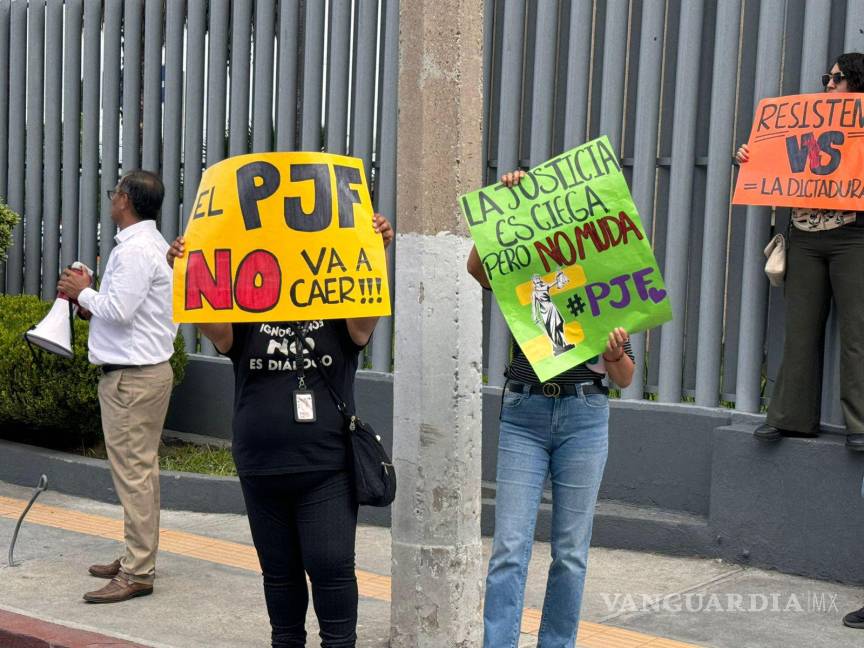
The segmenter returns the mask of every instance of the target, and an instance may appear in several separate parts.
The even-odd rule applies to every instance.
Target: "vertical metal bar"
[[[715,26],[715,40],[709,128],[710,134],[708,154],[707,185],[705,202],[699,311],[696,389],[696,405],[715,407],[719,404],[726,251],[729,211],[729,194],[731,182],[730,166],[733,144],[734,110],[741,0],[720,0]]]
[[[96,268],[97,252],[97,226],[99,203],[98,197],[99,179],[100,68],[102,19],[101,3],[86,2],[84,8],[83,53],[83,87],[82,116],[83,120],[81,154],[82,175],[81,182],[81,213],[79,219],[79,259],[92,268]]]
[[[123,68],[122,75],[123,79],[122,134],[122,168],[124,172],[139,168],[140,153],[141,99],[141,55],[142,13],[142,0],[125,0],[123,29],[124,35]]]
[[[165,49],[163,145],[163,162],[162,175],[165,188],[165,197],[161,213],[161,233],[170,242],[177,236],[180,216],[180,183],[182,127],[183,81],[183,47],[186,3],[182,0],[167,3]]]
[[[249,102],[250,80],[250,42],[252,2],[233,2],[230,73],[229,155],[248,153],[249,141]]]
[[[847,0],[846,7],[845,34],[845,39],[844,52],[860,52],[864,51],[864,4],[859,0]],[[820,5],[824,3],[813,3],[812,1],[807,3],[807,9],[810,9],[809,5],[814,4]]]
[[[302,86],[301,150],[315,152],[321,150],[321,115],[322,93],[322,76],[324,52],[324,30],[325,2],[306,2],[305,8]]]
[[[600,129],[602,86],[605,81],[602,77],[603,53],[606,47],[605,38],[605,27],[606,23],[605,16],[607,12],[607,0],[600,2],[595,2],[592,25],[591,44],[591,57],[588,72],[590,80],[588,100],[588,119],[586,139],[590,140],[600,135]]]
[[[344,154],[347,148],[348,101],[351,35],[351,0],[332,0],[329,16],[329,41],[327,71],[326,128],[326,150],[331,153]]]
[[[0,91],[0,131],[0,196],[7,197],[7,191],[9,152],[9,96],[10,66],[9,52],[10,40],[10,17],[11,5],[10,0],[1,0],[0,5]],[[3,286],[4,264],[0,263],[0,286]]]
[[[502,74],[501,69],[504,38],[504,0],[493,0],[488,5],[487,15],[492,12],[492,17],[486,19],[486,28],[489,32],[485,39],[490,51],[484,54],[484,65],[488,65],[488,80],[484,88],[485,120],[483,126],[485,144],[484,185],[493,182],[498,176],[499,165],[498,154],[498,133],[500,129],[500,107]],[[484,354],[483,367],[488,366],[489,341],[489,321],[488,304],[492,297],[489,293],[484,292]]]
[[[498,167],[499,175],[516,169],[519,164],[519,138],[521,114],[522,76],[519,72],[511,74],[506,71],[518,71],[522,69],[524,40],[525,0],[515,0],[506,3],[504,10],[504,26],[502,56],[502,71],[499,111],[498,152]],[[493,301],[490,308],[490,331],[487,375],[489,385],[500,386],[504,384],[504,373],[510,354],[510,336],[509,329],[497,304]]]
[[[827,3],[819,3],[807,2],[804,9],[804,29],[802,49],[800,93],[817,92],[822,90],[819,79],[820,75],[830,67],[828,45],[830,41],[831,19],[831,5]],[[821,418],[824,422],[842,425],[843,417],[840,401],[840,337],[838,327],[836,304],[832,304],[831,313],[826,326],[823,364]],[[847,25],[845,51],[860,51],[855,47],[864,47],[864,39],[858,31],[864,23],[864,11],[861,11],[861,3],[850,3],[847,7]],[[856,7],[859,14],[856,19],[852,5]],[[794,317],[795,313],[789,313],[788,316]],[[848,14],[849,10],[853,11],[853,16]],[[850,24],[857,26],[850,30]]]
[[[211,0],[210,7],[209,42],[207,97],[206,166],[211,166],[225,157],[226,98],[227,92],[228,29],[230,4],[229,0]],[[200,349],[202,354],[216,356],[216,349],[207,337],[200,336]],[[187,213],[192,208],[188,206]]]
[[[258,0],[255,17],[255,38],[253,91],[252,150],[256,152],[271,151],[273,144],[273,88],[274,46],[276,9],[274,0]]]
[[[746,207],[733,205],[729,231],[729,246],[727,262],[727,275],[722,372],[722,384],[723,400],[736,401],[737,368],[741,303],[740,269],[743,264],[744,243],[746,226]],[[735,147],[747,140],[753,116],[753,105],[756,70],[756,53],[758,45],[759,13],[758,3],[745,2],[742,11],[742,26],[739,44],[740,49],[738,79],[738,95],[736,109]]]
[[[497,84],[497,77],[494,72],[493,67],[495,59],[493,52],[496,41],[494,37],[496,32],[496,15],[497,11],[495,0],[489,0],[484,9],[483,75],[483,98],[482,159],[484,174],[484,183],[488,174],[492,153],[490,149],[490,143],[495,140],[489,136],[491,131],[495,126],[492,97]],[[486,331],[484,326],[484,336]],[[484,341],[484,350],[486,345]]]
[[[589,0],[572,0],[569,30],[569,44],[567,58],[566,115],[564,134],[564,149],[567,150],[578,145],[586,140],[589,108],[589,90],[591,55],[593,1]]]
[[[840,374],[841,354],[841,344],[837,314],[836,303],[832,303],[832,307],[826,327],[823,366],[822,397],[821,402],[821,422],[837,425],[843,425],[844,421],[840,398],[841,388]],[[790,314],[793,318],[795,314]]]
[[[600,133],[608,135],[614,151],[620,155],[624,99],[627,42],[629,7],[629,0],[608,0],[606,9],[603,60],[601,99]]]
[[[661,109],[659,123],[658,157],[671,160],[675,135],[674,104],[676,81],[675,71],[677,62],[681,11],[681,1],[670,0],[666,5],[663,68],[661,80]],[[663,164],[658,164],[653,225],[653,239],[654,251],[660,268],[665,267],[667,251],[668,216],[669,212],[671,168],[666,159]],[[656,396],[659,384],[660,362],[664,353],[661,342],[662,330],[656,329],[647,332],[647,369],[646,390]]]
[[[43,207],[43,220],[42,299],[53,299],[56,289],[55,280],[59,273],[60,183],[61,160],[62,57],[63,0],[47,0],[45,41],[54,45],[46,48],[45,81],[45,123]]]
[[[829,53],[828,49],[831,17],[831,7],[830,3],[806,2],[804,10],[803,33],[801,68],[799,92],[804,93],[820,92],[823,88],[820,84],[820,77],[829,61]],[[857,6],[863,6],[859,3],[853,3]]]
[[[660,85],[663,59],[665,0],[645,0],[642,6],[641,30],[634,134],[634,163],[632,181],[632,194],[646,233],[652,238],[658,131],[658,122],[660,102]],[[643,399],[646,336],[643,332],[630,337],[636,367],[631,385],[623,390],[623,397],[630,399]]]
[[[24,228],[25,210],[25,162],[26,98],[27,24],[27,0],[17,0],[12,4],[11,13],[10,46],[9,127],[9,170],[7,203],[11,209],[21,215],[22,219],[13,230],[13,240],[8,252],[6,268],[6,292],[10,294],[20,293],[22,289]]]
[[[25,218],[24,291],[32,295],[40,294],[42,231],[42,206],[44,97],[44,47],[45,11],[44,0],[38,0],[29,2],[27,43],[26,116],[27,123],[26,144]],[[47,283],[53,282],[54,277],[46,278]]]
[[[186,40],[186,77],[183,172],[183,221],[181,230],[185,231],[185,225],[194,205],[202,170],[203,144],[203,121],[205,58],[205,44],[207,0],[188,0],[188,22]],[[196,352],[197,342],[197,329],[192,325],[182,325],[181,329],[187,353]]]
[[[555,64],[556,40],[553,36],[557,30],[558,2],[539,2],[536,8],[536,17],[533,86],[530,137],[530,165],[534,166],[550,158],[552,154],[552,132],[554,113],[553,108],[555,85]]]
[[[278,71],[276,102],[276,148],[280,151],[290,151],[295,149],[297,112],[297,77],[298,67],[297,63],[299,12],[299,3],[295,0],[279,0]]]
[[[378,167],[375,182],[375,194],[378,210],[390,219],[393,226],[397,228],[396,199],[396,144],[398,109],[399,22],[399,3],[395,0],[387,0],[384,5],[382,61],[381,83],[382,87],[378,127],[381,135],[378,156]],[[391,371],[391,357],[393,321],[392,317],[381,318],[377,324],[370,356],[372,367],[375,371],[387,372]],[[388,255],[388,268],[391,281],[391,295],[395,295],[393,284],[396,280],[393,270],[394,255],[392,249]]]
[[[106,193],[116,185],[118,179],[120,146],[119,131],[120,126],[121,46],[121,32],[123,5],[122,0],[106,0],[104,12],[104,27],[103,31],[104,47],[102,78],[102,154],[100,203],[99,248],[100,266],[104,267],[114,244],[115,226],[111,218],[111,205]]]
[[[761,402],[761,385],[767,305],[767,281],[763,271],[764,259],[762,251],[770,230],[770,210],[764,207],[748,206],[747,211],[746,229],[743,262],[740,327],[739,331],[738,370],[736,388],[736,409],[746,412],[758,412]],[[779,91],[781,59],[783,40],[785,9],[785,0],[764,0],[760,7],[759,29],[754,104],[754,110],[762,98],[776,96]]]
[[[358,0],[356,7],[353,61],[350,145],[351,154],[363,161],[367,182],[373,183],[372,165],[374,134],[376,86],[376,70],[378,14],[377,0]],[[380,335],[377,340],[373,338],[368,351],[370,354],[376,345],[390,344]]]
[[[663,355],[661,359],[658,397],[661,402],[680,402],[681,394],[689,238],[695,156],[695,135],[698,99],[698,86],[692,82],[698,76],[702,37],[703,0],[695,0],[683,4],[681,9],[676,77],[674,111],[675,135],[672,146],[672,161],[665,269],[664,275],[673,309],[673,320],[662,327],[661,334]]]
[[[9,86],[9,46],[10,42],[9,33],[11,4],[9,0],[0,0],[0,91],[0,143],[0,194],[5,202],[7,195],[9,139],[9,124],[8,120],[9,98],[8,92]],[[0,292],[5,289],[6,264],[5,260],[0,259]]]
[[[372,180],[371,168],[374,126],[374,110],[376,73],[377,9],[377,0],[359,0],[356,19],[356,32],[354,57],[353,91],[351,117],[352,121],[351,136],[351,154],[363,160],[367,179]]]
[[[66,0],[65,5],[64,66],[63,81],[63,128],[62,161],[61,266],[67,266],[78,258],[79,169],[80,139],[81,46],[80,37],[82,30],[82,0]]]
[[[162,57],[163,25],[162,0],[146,0],[145,6],[144,43],[143,130],[142,168],[159,174],[162,136]]]
[[[228,32],[229,12],[230,4],[229,0],[211,0],[210,7],[209,42],[207,99],[206,166],[211,166],[225,157],[225,140],[227,80]]]

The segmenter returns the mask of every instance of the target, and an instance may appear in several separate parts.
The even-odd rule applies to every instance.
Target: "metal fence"
[[[747,139],[755,103],[762,97],[820,90],[819,78],[839,52],[864,49],[864,1],[845,0],[486,0],[486,162],[490,182],[502,171],[533,165],[596,135],[607,134],[620,153],[641,216],[652,237],[674,306],[675,320],[648,334],[634,337],[638,374],[623,396],[759,411],[769,393],[782,356],[783,291],[767,288],[760,255],[773,227],[785,228],[787,210],[730,207],[734,148]],[[52,296],[58,268],[78,257],[92,266],[109,254],[114,239],[104,190],[113,187],[121,170],[142,166],[160,170],[167,188],[161,228],[169,240],[181,230],[203,167],[230,155],[254,151],[304,149],[354,154],[365,160],[377,209],[396,220],[395,156],[399,0],[0,0],[0,117],[0,193],[24,217],[4,269],[6,291]],[[502,383],[511,338],[496,306],[486,300],[485,373],[493,385]],[[836,328],[832,324],[826,354],[825,420],[841,422],[836,389],[838,359]],[[381,321],[368,359],[373,370],[391,370],[391,322]],[[186,330],[189,349],[197,348],[193,330]]]
[[[59,268],[78,258],[96,269],[114,245],[107,190],[113,187],[122,171],[140,167],[161,172],[167,190],[159,228],[169,242],[182,230],[204,168],[230,155],[271,150],[321,150],[363,158],[376,208],[395,220],[396,95],[398,68],[398,0],[28,0],[0,0],[0,194],[23,217],[3,271],[6,292],[37,294],[52,299]],[[382,320],[367,359],[373,368],[387,372],[391,369],[390,319]],[[183,330],[190,350],[197,349],[194,328]],[[199,351],[212,355],[212,345],[202,339]]]
[[[782,289],[770,289],[762,271],[762,252],[773,227],[784,229],[789,210],[730,207],[734,149],[748,138],[755,103],[765,96],[821,91],[819,77],[842,51],[864,50],[864,3],[859,0],[489,0],[486,32],[488,109],[487,180],[518,166],[529,167],[597,135],[607,134],[621,156],[639,212],[649,232],[673,303],[675,319],[661,328],[633,338],[637,359],[636,378],[623,397],[674,402],[690,399],[703,406],[732,405],[743,412],[758,412],[770,390],[782,355],[783,306]],[[500,383],[509,351],[505,325],[494,304],[486,304],[491,317],[486,362],[490,381]],[[842,422],[837,401],[837,329],[832,323],[826,354],[826,400],[822,417],[830,422]]]

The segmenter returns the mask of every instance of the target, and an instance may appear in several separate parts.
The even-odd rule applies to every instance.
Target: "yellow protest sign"
[[[248,154],[223,160],[204,171],[185,233],[185,256],[174,263],[174,321],[180,323],[286,321],[390,315],[390,300],[383,238],[374,231],[372,205],[361,160],[339,155],[300,152]]]

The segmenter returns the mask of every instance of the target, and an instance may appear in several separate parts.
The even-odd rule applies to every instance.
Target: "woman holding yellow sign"
[[[353,408],[354,377],[358,366],[358,353],[368,344],[378,317],[295,322],[215,323],[197,325],[221,353],[231,358],[235,374],[235,388],[232,450],[244,496],[253,539],[262,569],[273,647],[305,646],[305,621],[308,604],[307,573],[311,582],[313,603],[320,629],[322,648],[353,647],[356,643],[358,597],[354,551],[358,509],[350,476],[343,417],[327,387],[328,378]],[[394,237],[389,220],[375,213],[374,228],[387,248]],[[176,238],[167,255],[169,264],[184,255],[184,238]]]

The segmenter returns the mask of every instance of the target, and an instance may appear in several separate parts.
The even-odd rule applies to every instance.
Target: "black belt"
[[[129,369],[140,368],[136,365],[126,365],[108,364],[104,364],[99,367],[103,375],[112,372],[120,370]]]
[[[604,385],[597,383],[575,384],[561,384],[552,382],[548,382],[540,384],[528,384],[508,382],[507,389],[516,393],[539,394],[552,398],[556,398],[562,396],[571,396],[578,395],[580,391],[584,394],[597,394],[608,395],[609,391]]]

